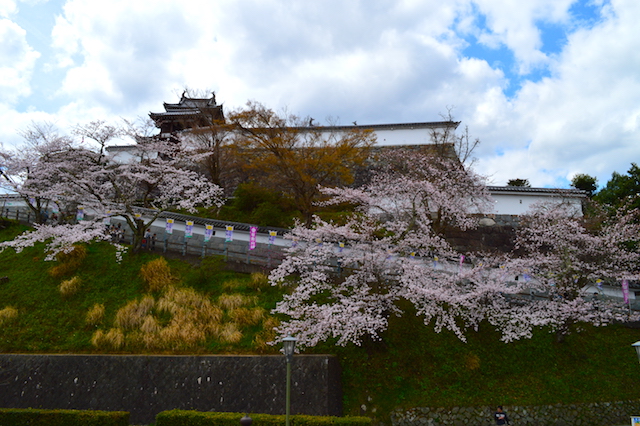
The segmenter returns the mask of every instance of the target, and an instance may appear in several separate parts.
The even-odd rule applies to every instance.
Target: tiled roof
[[[494,193],[523,193],[536,194],[557,195],[579,197],[586,197],[586,192],[581,190],[575,189],[549,188],[537,188],[513,186],[487,186],[488,191]]]
[[[460,122],[446,121],[440,121],[436,122],[425,122],[403,123],[375,124],[353,125],[320,126],[311,126],[293,127],[291,128],[300,131],[310,130],[317,131],[317,130],[346,131],[359,129],[362,130],[391,130],[414,129],[424,129],[445,128],[449,127],[456,128]]]

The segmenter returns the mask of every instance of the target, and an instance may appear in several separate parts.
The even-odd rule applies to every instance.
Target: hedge
[[[246,415],[241,413],[215,412],[203,412],[180,410],[172,410],[159,413],[156,417],[156,426],[239,426],[239,420]],[[325,416],[291,415],[290,420],[291,426],[371,426],[372,419],[365,417],[337,417]],[[282,426],[285,422],[285,415],[249,414],[253,421],[252,426]]]
[[[5,426],[22,426],[26,425],[33,426],[129,426],[130,412],[119,411],[63,410],[27,409],[0,408],[0,425]]]

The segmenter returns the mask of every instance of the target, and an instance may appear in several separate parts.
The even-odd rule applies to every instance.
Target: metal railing
[[[249,249],[249,241],[226,241],[226,237],[216,237],[218,233],[224,235],[224,225],[232,225],[239,231],[248,230],[251,225],[231,222],[225,222],[168,212],[161,214],[161,218],[169,217],[177,222],[184,222],[197,220],[198,224],[211,224],[216,227],[212,237],[206,242],[201,234],[189,238],[182,232],[177,232],[172,235],[166,233],[164,227],[154,225],[150,225],[151,235],[160,235],[160,237],[147,239],[143,241],[142,249],[162,253],[171,252],[180,254],[184,256],[223,256],[225,261],[260,266],[270,269],[280,264],[284,257],[283,247],[257,242],[254,249]],[[27,224],[33,224],[36,220],[36,214],[30,209],[23,206],[3,207],[0,213],[1,217]],[[117,236],[112,236],[112,241],[124,244],[133,244],[133,233],[126,226],[122,226]],[[112,222],[125,224],[124,220],[117,218],[112,218]],[[275,229],[280,236],[287,230],[281,229]],[[263,239],[266,228],[258,228],[258,232],[262,231]],[[108,232],[106,225],[104,232]]]

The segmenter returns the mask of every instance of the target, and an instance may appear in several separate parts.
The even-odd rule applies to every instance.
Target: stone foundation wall
[[[283,356],[180,356],[74,355],[26,355],[0,354],[0,408],[80,409],[130,411],[133,424],[151,424],[160,411],[174,409],[251,413],[285,414],[286,364]],[[342,401],[339,365],[337,358],[327,355],[302,355],[294,357],[292,365],[291,414],[342,415]]]
[[[504,410],[507,414],[512,424],[518,426],[602,426],[629,425],[631,416],[640,415],[640,399],[631,401],[605,402],[585,404],[530,406],[504,406]],[[492,417],[496,407],[455,407],[447,409],[443,408],[430,408],[426,407],[394,412],[391,417],[393,426],[483,426],[496,425]]]

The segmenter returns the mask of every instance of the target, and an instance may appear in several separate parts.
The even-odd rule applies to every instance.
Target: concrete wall
[[[83,409],[130,411],[133,424],[150,424],[159,412],[171,409],[192,409],[200,411],[217,411],[280,414],[285,413],[286,367],[284,356],[186,356],[84,355],[40,355],[0,354],[0,406],[4,408]],[[291,414],[342,415],[342,401],[339,363],[335,357],[327,355],[303,355],[294,357],[292,368]]]
[[[508,416],[511,424],[519,426],[606,426],[630,424],[630,417],[640,415],[640,399],[630,401],[604,402],[585,404],[570,404],[566,405],[558,404],[542,406],[505,406],[504,409]],[[424,407],[403,411],[399,410],[392,414],[392,426],[459,426],[465,425],[483,426],[496,425],[492,417],[496,407],[466,407],[434,408]]]
[[[494,209],[493,213],[497,215],[522,215],[528,213],[534,205],[542,203],[568,203],[571,207],[573,213],[582,217],[582,198],[578,197],[561,197],[555,194],[535,193],[516,193],[492,192],[491,196],[494,201]]]

